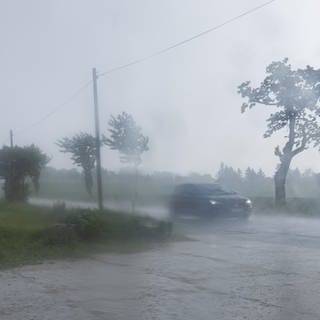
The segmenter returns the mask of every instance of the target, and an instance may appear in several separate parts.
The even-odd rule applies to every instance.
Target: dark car
[[[223,218],[228,217],[248,218],[252,209],[252,204],[250,199],[240,195],[236,192],[225,190],[218,184],[195,184],[190,183],[177,186],[171,199],[170,205],[171,213],[173,217],[185,216],[204,217],[210,218],[219,217]]]

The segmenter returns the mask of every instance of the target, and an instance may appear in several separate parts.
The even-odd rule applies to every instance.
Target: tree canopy
[[[87,133],[81,132],[77,134],[70,138],[69,137],[65,137],[59,140],[56,144],[60,147],[60,151],[64,153],[71,153],[71,159],[74,164],[82,168],[87,192],[92,196],[93,179],[92,175],[92,171],[95,167],[96,159],[96,141],[94,137]]]
[[[118,150],[120,154],[120,158],[121,162],[127,163],[131,163],[135,166],[138,166],[141,162],[141,154],[149,150],[149,138],[143,135],[140,127],[136,123],[133,117],[129,113],[123,112],[116,116],[112,116],[109,122],[110,128],[109,127],[110,137],[108,138],[104,137],[104,143],[108,146],[113,150]]]
[[[39,148],[34,145],[22,147],[16,146],[12,147],[4,146],[0,151],[0,176],[5,180],[4,189],[6,199],[10,201],[25,201],[27,198],[30,192],[27,178],[31,179],[32,182],[36,191],[39,191],[39,179],[41,171],[49,161],[49,159]]]

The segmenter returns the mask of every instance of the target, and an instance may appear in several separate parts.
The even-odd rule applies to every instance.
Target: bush
[[[65,219],[65,223],[73,228],[81,240],[92,240],[96,239],[101,238],[104,233],[105,233],[107,229],[107,225],[103,215],[97,211],[93,211],[84,209],[73,210]]]
[[[71,225],[74,229],[80,240],[93,240],[97,239],[129,241],[135,239],[163,239],[169,236],[171,233],[172,226],[170,222],[164,221],[158,221],[148,217],[144,217],[121,213],[119,212],[105,211],[101,212],[97,210],[81,209],[71,211],[64,221],[67,225]]]
[[[59,245],[70,244],[74,243],[77,239],[77,234],[73,226],[68,224],[57,224],[55,225],[50,227],[40,233],[40,237],[45,245]]]

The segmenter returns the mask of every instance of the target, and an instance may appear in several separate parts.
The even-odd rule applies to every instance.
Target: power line
[[[174,44],[163,49],[157,51],[147,56],[145,56],[139,59],[134,60],[128,63],[110,69],[106,71],[99,74],[101,77],[112,73],[129,67],[138,64],[155,57],[163,54],[167,52],[185,44],[219,29],[233,22],[259,10],[271,4],[278,0],[272,0],[266,2],[230,19],[213,27],[206,30],[188,38]]]
[[[157,51],[147,56],[137,59],[125,64],[110,69],[106,71],[99,74],[98,76],[101,77],[112,73],[129,67],[143,62],[165,53],[176,48],[185,44],[219,29],[239,19],[257,11],[271,4],[278,0],[271,0],[244,12],[224,22],[206,30],[193,36],[176,43],[163,49]],[[73,93],[69,98],[57,106],[52,110],[37,121],[28,126],[17,131],[16,134],[19,134],[24,131],[28,129],[38,125],[53,115],[61,109],[68,104],[84,90],[88,85],[92,83],[92,80],[90,80]]]
[[[52,110],[37,121],[28,126],[21,129],[17,131],[17,134],[19,134],[24,131],[38,125],[49,118],[64,107],[77,97],[83,90],[91,84],[92,80],[91,80],[87,82],[82,86],[78,89],[63,102],[58,105],[54,108]]]

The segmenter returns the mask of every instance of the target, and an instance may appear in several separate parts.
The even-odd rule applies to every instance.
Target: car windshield
[[[202,195],[208,195],[206,196],[215,195],[232,195],[237,193],[235,192],[230,190],[226,190],[221,187],[222,186],[216,185],[205,184],[203,185],[199,185],[198,190]]]

